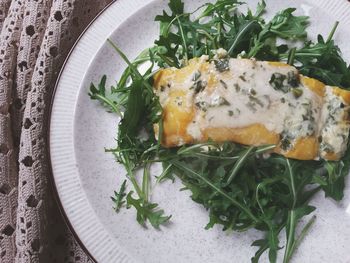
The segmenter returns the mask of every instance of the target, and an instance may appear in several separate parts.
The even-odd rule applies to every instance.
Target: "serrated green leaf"
[[[126,189],[126,185],[127,181],[125,180],[124,180],[118,192],[116,191],[114,191],[114,196],[112,197],[111,198],[114,204],[114,209],[117,213],[119,212],[121,207],[125,204],[125,200],[124,200],[126,195],[125,191]]]
[[[148,203],[141,199],[136,199],[132,197],[133,193],[134,192],[130,191],[126,198],[127,202],[127,206],[130,208],[132,206],[136,209],[137,213],[137,217],[136,218],[138,223],[143,226],[146,226],[146,222],[149,221],[153,227],[158,229],[159,227],[167,222],[168,222],[171,217],[172,216],[166,216],[164,215],[164,211],[160,209],[158,209],[158,204],[154,203]]]

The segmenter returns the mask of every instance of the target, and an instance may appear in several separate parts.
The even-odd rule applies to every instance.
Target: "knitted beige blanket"
[[[53,197],[49,179],[48,149],[46,140],[47,122],[53,88],[59,71],[71,47],[81,32],[88,24],[111,0],[0,0],[0,262],[92,262],[76,242],[65,225]]]

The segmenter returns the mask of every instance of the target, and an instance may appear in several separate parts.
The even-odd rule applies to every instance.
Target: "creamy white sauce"
[[[320,146],[320,150],[321,156],[325,155],[330,152],[332,152],[338,155],[343,155],[343,154],[347,148],[348,136],[350,128],[348,121],[346,121],[349,108],[340,96],[336,96],[333,92],[333,88],[329,86],[326,86],[325,99],[324,104],[322,110],[321,123],[322,127],[320,135],[320,139],[321,141]]]
[[[190,125],[188,125],[187,129],[187,133],[193,137],[194,138],[201,138],[202,134],[200,127],[194,120]]]
[[[201,130],[210,127],[222,127],[235,128],[244,127],[258,123],[262,124],[269,130],[277,133],[281,133],[287,129],[296,137],[310,135],[309,126],[314,126],[314,120],[311,125],[309,120],[304,120],[303,116],[311,113],[311,119],[318,120],[322,102],[320,98],[300,83],[298,87],[302,90],[302,94],[298,99],[290,92],[285,93],[280,90],[276,90],[271,86],[270,82],[272,74],[277,73],[285,75],[291,72],[297,74],[297,70],[292,67],[281,67],[270,65],[266,62],[259,62],[251,60],[235,59],[230,59],[229,66],[229,70],[223,73],[216,74],[218,81],[216,87],[205,90],[194,96],[194,103],[206,106],[204,113],[196,116],[196,123],[190,125],[187,132],[196,139],[200,140],[200,134],[197,132],[193,133],[194,127],[199,125]],[[210,67],[209,73],[217,71],[213,61]],[[207,80],[210,74],[202,73],[201,78]],[[310,106],[306,108],[302,104],[307,104]]]

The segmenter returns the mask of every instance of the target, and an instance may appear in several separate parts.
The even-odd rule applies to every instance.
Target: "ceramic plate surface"
[[[160,14],[167,5],[167,0],[119,0],[113,4],[100,15],[79,40],[68,60],[59,79],[52,109],[50,136],[50,152],[55,185],[63,208],[74,230],[86,248],[97,261],[102,263],[121,262],[179,263],[214,262],[249,262],[256,248],[250,247],[251,241],[260,237],[261,233],[256,232],[225,234],[219,226],[207,231],[203,229],[208,220],[208,213],[200,206],[191,201],[188,192],[178,190],[182,187],[180,182],[167,182],[156,188],[152,197],[168,214],[172,214],[171,224],[158,231],[152,228],[144,229],[136,222],[134,209],[122,210],[118,215],[114,212],[110,198],[114,190],[118,188],[124,178],[125,170],[115,162],[112,155],[104,153],[104,149],[115,146],[116,129],[119,120],[118,116],[108,113],[96,102],[91,101],[87,95],[90,82],[98,82],[103,73],[108,76],[108,85],[115,83],[126,65],[105,41],[109,37],[131,58],[152,44],[158,33],[158,24],[153,21],[156,14]],[[319,195],[312,202],[316,207],[317,220],[294,257],[294,262],[350,262],[349,246],[350,242],[350,191],[348,186],[344,200],[338,204]],[[343,56],[350,62],[350,47],[349,43],[350,27],[350,3],[340,0],[334,1],[322,0],[289,1],[267,0],[268,15],[288,6],[298,7],[298,14],[305,14],[311,16],[311,26],[308,34],[314,39],[317,32],[327,35],[336,20],[342,22],[334,38],[343,51]],[[193,10],[208,0],[193,1],[189,0],[185,2],[188,10]],[[248,0],[248,5],[255,8],[257,1]],[[268,262],[266,255],[261,262]]]

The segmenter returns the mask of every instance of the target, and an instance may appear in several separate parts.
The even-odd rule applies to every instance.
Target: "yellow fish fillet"
[[[315,79],[302,76],[296,68],[284,63],[276,62],[257,61],[249,59],[215,58],[210,62],[206,56],[189,60],[189,65],[180,69],[168,68],[160,70],[154,77],[154,89],[163,109],[163,124],[162,145],[166,147],[172,147],[203,142],[210,140],[217,142],[231,141],[246,145],[257,145],[276,144],[275,152],[290,158],[305,160],[316,160],[320,158],[328,160],[337,160],[341,158],[347,147],[350,124],[348,115],[350,108],[350,92],[336,87],[328,86]],[[156,135],[159,127],[155,125]]]

